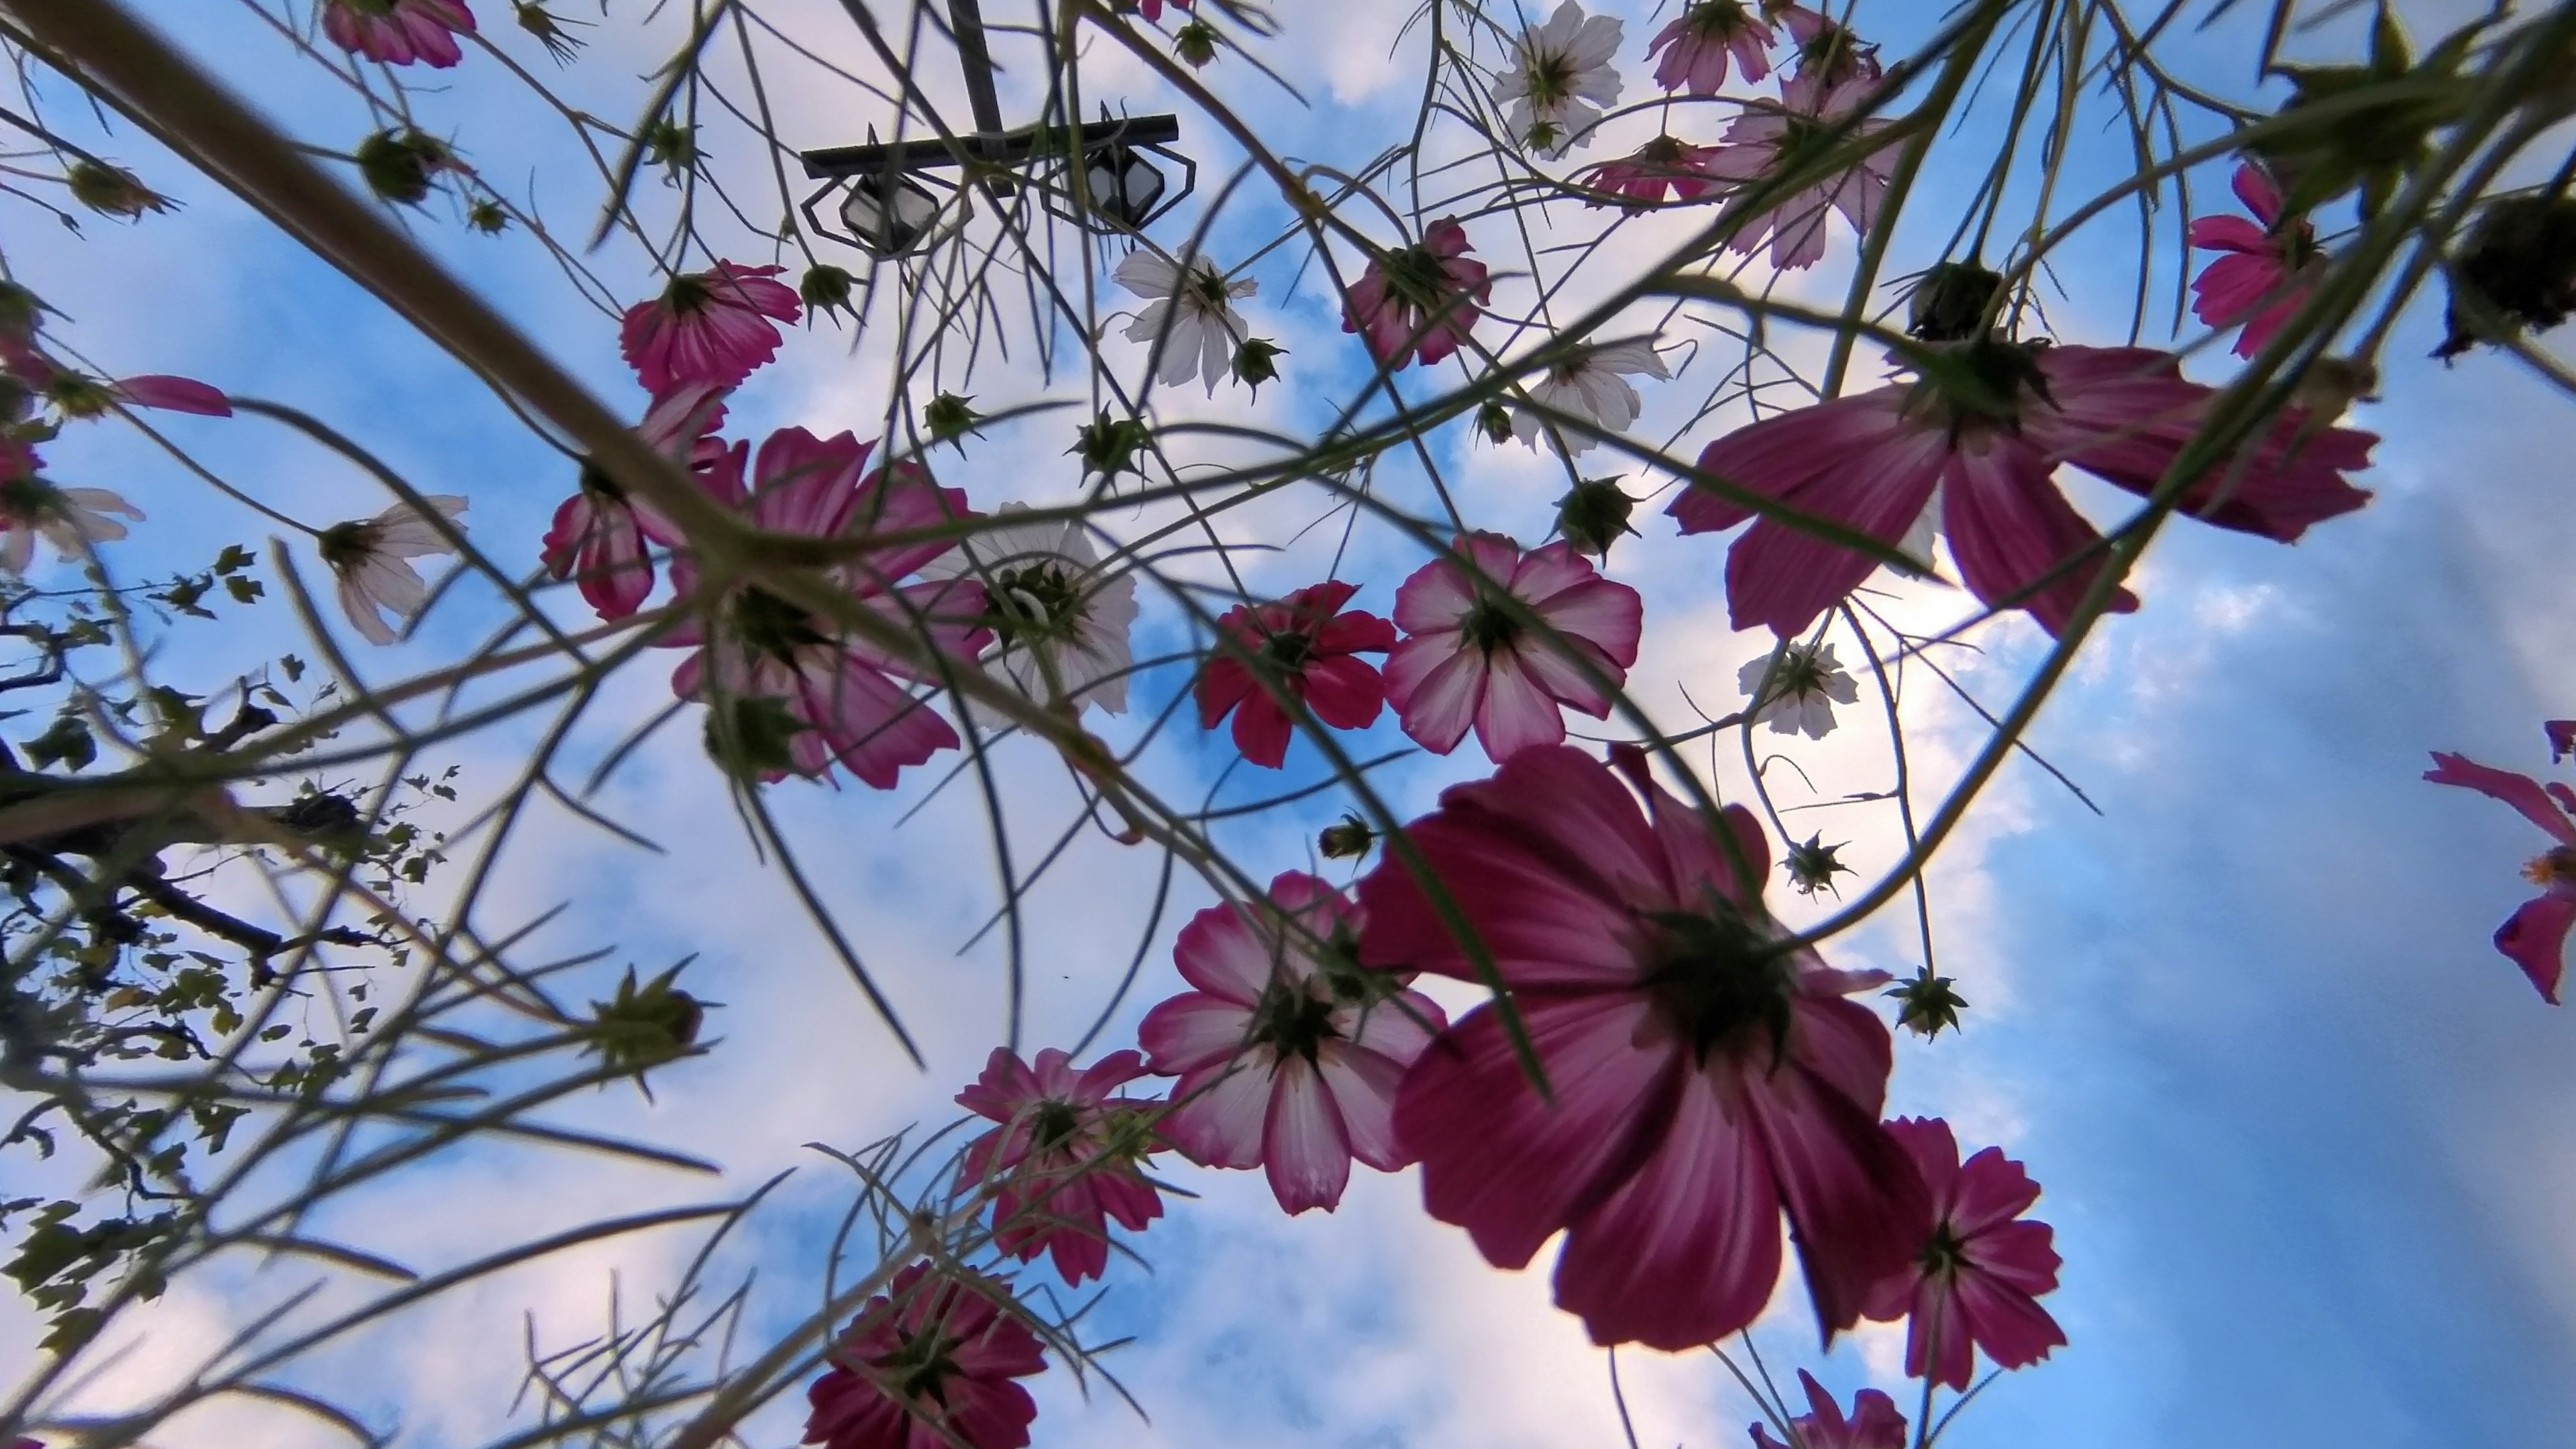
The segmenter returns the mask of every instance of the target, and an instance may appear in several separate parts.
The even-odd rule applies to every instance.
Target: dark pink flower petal
[[[2552,763],[2563,760],[2572,754],[2576,754],[2576,720],[2553,720],[2544,723],[2544,732],[2551,749]]]
[[[189,378],[163,375],[143,375],[118,380],[110,386],[126,402],[132,405],[206,416],[230,417],[234,411],[225,393],[209,385]]]
[[[1868,1287],[1866,1311],[1871,1318],[1908,1318],[1907,1373],[1962,1390],[1971,1380],[1975,1352],[1981,1350],[2000,1368],[2026,1367],[2066,1342],[2063,1332],[2035,1298],[2056,1289],[2060,1262],[2049,1226],[2022,1218],[2040,1195],[2023,1166],[1992,1147],[1961,1162],[1956,1138],[1945,1121],[1900,1119],[1887,1124],[1887,1132],[1911,1158],[1932,1193],[1933,1227],[1911,1262]]]
[[[1377,669],[1354,656],[1385,651],[1396,643],[1393,625],[1375,616],[1341,608],[1356,591],[1356,585],[1335,581],[1300,589],[1275,604],[1237,606],[1218,620],[1218,632],[1255,664],[1222,652],[1211,659],[1195,690],[1202,726],[1211,730],[1232,712],[1236,746],[1248,762],[1269,768],[1280,768],[1293,732],[1293,720],[1271,691],[1276,689],[1304,702],[1322,723],[1334,728],[1363,728],[1373,723],[1383,704],[1383,684]],[[1252,672],[1259,666],[1268,687]]]
[[[1944,476],[1942,523],[1967,588],[1988,605],[2025,609],[2051,635],[2060,634],[2099,574],[2110,566],[2099,533],[2069,505],[2054,483],[2052,467],[2017,439],[1995,439],[1983,453],[1955,452]],[[2118,613],[2135,610],[2138,600],[2123,587],[2114,591],[2108,608]]]
[[[454,67],[463,56],[454,36],[475,31],[476,23],[464,0],[324,0],[321,19],[326,36],[342,48],[385,64],[403,65],[418,62],[437,68]]]
[[[1864,1388],[1855,1395],[1853,1413],[1847,1420],[1829,1393],[1803,1368],[1799,1374],[1811,1411],[1791,1421],[1797,1449],[1904,1449],[1907,1421],[1885,1392]],[[1757,1422],[1749,1427],[1757,1449],[1791,1449],[1770,1436],[1767,1425]]]
[[[2559,988],[2564,966],[2566,940],[2572,926],[2576,926],[2576,895],[2548,894],[2525,902],[2494,935],[2497,950],[2515,962],[2549,1005],[2559,1004]]]
[[[2525,775],[2482,765],[2456,754],[2435,752],[2432,756],[2436,766],[2422,777],[2428,782],[2470,789],[2509,805],[2564,846],[2576,846],[2576,820],[2556,804],[2538,782]]]

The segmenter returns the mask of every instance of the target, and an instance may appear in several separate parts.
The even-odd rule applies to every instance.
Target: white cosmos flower
[[[973,577],[985,586],[998,645],[986,665],[1039,703],[1066,701],[1095,705],[1110,715],[1125,713],[1128,673],[1133,663],[1130,631],[1137,615],[1134,577],[1125,573],[1104,577],[1094,540],[1077,520],[1006,524],[977,533],[921,569],[925,578]],[[1003,504],[995,516],[1004,520],[1029,511],[1025,504]]]
[[[377,645],[392,644],[398,630],[384,619],[385,613],[406,626],[428,600],[427,584],[407,560],[456,550],[430,519],[407,503],[398,503],[369,520],[343,522],[323,531],[317,541],[318,552],[337,577],[337,596],[341,607],[361,635]],[[422,500],[452,525],[468,509],[469,499],[452,495],[428,495]]]
[[[1530,401],[1567,416],[1588,420],[1607,432],[1623,431],[1635,421],[1643,405],[1639,393],[1624,378],[1631,375],[1668,379],[1671,372],[1647,338],[1587,349],[1549,368],[1526,388]],[[1512,430],[1518,439],[1535,447],[1542,436],[1559,435],[1568,453],[1580,453],[1595,447],[1599,439],[1568,429],[1552,429],[1547,418],[1531,407],[1514,408]]]
[[[1833,644],[1821,644],[1811,651],[1800,645],[1784,643],[1775,655],[1765,655],[1748,662],[1739,672],[1739,687],[1750,697],[1760,691],[1754,707],[1754,723],[1767,723],[1775,734],[1796,734],[1802,730],[1810,739],[1822,740],[1835,726],[1832,704],[1855,704],[1859,692],[1854,678],[1838,665]]]
[[[1610,62],[1622,41],[1622,21],[1607,15],[1587,16],[1578,0],[1566,0],[1543,26],[1526,31],[1515,48],[1511,69],[1500,77],[1493,93],[1514,133],[1550,157],[1560,157],[1573,146],[1590,144],[1589,132],[1619,96],[1622,82]]]
[[[63,559],[85,557],[92,545],[126,538],[128,530],[112,514],[139,521],[146,515],[113,491],[85,487],[59,488],[29,473],[0,483],[0,571],[22,575],[32,561],[34,540],[41,535]]]
[[[1130,340],[1162,345],[1157,376],[1166,386],[1178,386],[1195,372],[1203,378],[1209,396],[1230,371],[1235,353],[1249,334],[1246,322],[1231,306],[1232,299],[1254,295],[1258,282],[1250,279],[1228,282],[1216,264],[1196,254],[1185,255],[1177,264],[1151,251],[1140,249],[1129,254],[1114,271],[1115,279],[1136,295],[1150,300],[1123,334]]]

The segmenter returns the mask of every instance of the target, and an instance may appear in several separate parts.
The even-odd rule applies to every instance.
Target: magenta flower
[[[1138,0],[1138,12],[1148,24],[1159,23],[1166,0]],[[1189,9],[1193,0],[1167,0],[1174,8]]]
[[[1024,1449],[1037,1411],[1034,1399],[1014,1380],[1044,1371],[1043,1347],[1033,1329],[999,1305],[1011,1299],[1006,1286],[977,1273],[933,1277],[930,1263],[912,1263],[894,1276],[888,1295],[876,1295],[827,1354],[831,1367],[808,1388],[811,1411],[802,1442],[837,1449],[954,1449]]]
[[[2052,634],[2063,628],[2103,563],[2100,534],[2058,492],[2053,473],[2067,463],[2143,497],[2197,433],[2215,392],[2184,379],[2172,355],[2137,349],[1985,342],[1968,344],[1956,363],[1980,385],[1955,393],[1931,383],[1893,385],[1773,416],[1717,439],[1700,454],[1700,471],[1928,559],[1930,525],[1946,533],[1966,587],[1989,606],[2024,608]],[[2295,409],[2278,418],[2259,441],[2184,490],[2180,511],[2218,526],[2292,543],[2313,523],[2360,508],[2370,497],[2343,476],[2366,466],[2375,436],[2341,428],[2316,429]],[[1736,542],[1726,566],[1733,627],[1769,626],[1783,638],[1796,637],[1876,568],[1876,560],[1767,517]],[[1690,489],[1667,509],[1687,535],[1729,529],[1754,514],[1710,489]],[[2137,602],[2122,589],[2111,606],[2125,612]]]
[[[1780,108],[1747,109],[1721,137],[1721,143],[1700,164],[1710,179],[1742,189],[1824,150],[1851,145],[1890,124],[1874,118],[1845,123],[1876,86],[1873,77],[1856,77],[1826,90],[1804,77],[1786,83]],[[1888,183],[1894,153],[1884,148],[1869,153],[1854,165],[1803,190],[1771,199],[1733,231],[1726,245],[1748,257],[1769,246],[1772,266],[1785,271],[1812,266],[1823,257],[1827,211],[1839,211],[1858,234],[1868,233]]]
[[[1643,601],[1632,587],[1605,579],[1564,540],[1525,553],[1507,536],[1477,532],[1459,537],[1453,547],[1472,569],[1448,558],[1434,559],[1398,588],[1393,621],[1409,635],[1393,649],[1385,669],[1388,701],[1398,710],[1403,731],[1433,753],[1449,754],[1472,727],[1488,757],[1498,763],[1524,747],[1559,743],[1566,737],[1560,704],[1606,719],[1613,696],[1566,655],[1577,654],[1616,687],[1637,658]],[[1535,615],[1548,634],[1526,632],[1521,614]],[[1507,594],[1517,608],[1496,602]]]
[[[2576,720],[2556,720],[2544,722],[2544,731],[2551,748],[2551,756],[2553,763],[2563,760],[2572,754],[2576,754]]]
[[[2516,963],[2548,1003],[2557,1004],[2567,936],[2576,922],[2576,793],[2557,781],[2544,785],[2525,775],[2481,765],[2458,755],[2437,752],[2432,755],[2436,767],[2423,777],[2430,782],[2471,789],[2512,806],[2552,838],[2556,844],[2526,864],[2523,875],[2542,892],[2519,907],[2494,935],[2497,950]],[[2554,752],[2576,745],[2554,725],[2549,732]]]
[[[753,370],[773,359],[781,337],[773,321],[795,323],[802,313],[797,291],[772,279],[786,270],[779,266],[746,267],[720,260],[713,271],[676,276],[658,300],[634,305],[623,316],[620,351],[648,391],[659,397],[687,384],[705,383],[728,388],[739,385]]]
[[[1109,1096],[1145,1071],[1144,1061],[1133,1049],[1111,1053],[1077,1074],[1064,1051],[1044,1048],[1030,1065],[997,1047],[978,1081],[957,1095],[956,1103],[1002,1126],[968,1144],[961,1167],[961,1183],[985,1185],[994,1195],[994,1247],[1027,1263],[1046,1252],[1068,1286],[1103,1275],[1108,1259],[1108,1221],[1138,1232],[1163,1213],[1156,1189],[1142,1176],[1139,1114],[1161,1104]]]
[[[1769,73],[1768,47],[1777,39],[1770,25],[1748,11],[1742,0],[1698,0],[1651,38],[1647,55],[1664,54],[1653,75],[1658,86],[1668,92],[1686,87],[1695,96],[1715,96],[1727,81],[1731,57],[1747,83],[1758,82]]]
[[[1872,1388],[1856,1392],[1852,1414],[1847,1420],[1830,1394],[1803,1368],[1798,1375],[1806,1392],[1811,1412],[1791,1420],[1792,1443],[1786,1446],[1769,1434],[1767,1426],[1757,1421],[1749,1427],[1756,1449],[1904,1449],[1907,1421],[1886,1393]]]
[[[1627,197],[1628,208],[1662,204],[1668,196],[1683,202],[1697,201],[1718,190],[1721,184],[1707,176],[1706,163],[1715,151],[1665,135],[1652,140],[1631,155],[1598,164],[1576,180],[1578,185]],[[1598,207],[1614,203],[1600,199],[1588,199],[1586,205]]]
[[[1878,1284],[1866,1311],[1872,1319],[1908,1319],[1906,1373],[1964,1391],[1970,1381],[1974,1345],[2001,1368],[2014,1369],[2039,1361],[2067,1338],[2035,1296],[2055,1291],[2060,1263],[2049,1225],[2022,1219],[2041,1193],[2022,1165],[1991,1146],[1962,1161],[1951,1127],[1939,1119],[1899,1118],[1886,1128],[1907,1149],[1932,1196],[1933,1226],[1913,1261]]]
[[[872,788],[892,789],[900,771],[960,742],[951,725],[899,681],[936,686],[939,673],[887,652],[753,583],[737,581],[699,604],[701,613],[667,634],[662,643],[696,650],[673,674],[673,688],[680,697],[705,700],[722,714],[710,737],[730,741],[738,753],[732,763],[771,782],[794,772],[819,779],[836,761]],[[974,518],[961,490],[941,489],[914,463],[860,475],[874,444],[843,433],[828,440],[788,427],[761,444],[748,492],[742,482],[749,445],[737,444],[700,481],[763,530],[845,540],[877,533],[916,534]],[[951,545],[933,536],[858,551],[830,573],[857,602],[895,624],[924,634],[932,647],[968,668],[991,635],[980,621],[987,607],[980,585],[971,579],[905,580]],[[684,551],[672,557],[673,588],[684,597],[696,592],[696,567]]]
[[[1487,267],[1465,257],[1472,249],[1456,218],[1443,218],[1427,228],[1422,244],[1375,254],[1346,298],[1344,332],[1361,332],[1373,356],[1390,372],[1416,359],[1427,367],[1449,358],[1468,337],[1492,291]]]
[[[142,375],[118,380],[108,385],[118,398],[129,405],[204,416],[228,417],[234,414],[226,394],[212,386],[190,378],[162,375]]]
[[[631,498],[603,472],[585,462],[576,493],[561,503],[542,542],[541,562],[553,578],[575,580],[583,597],[605,621],[630,617],[652,591],[656,573],[649,547],[680,543],[679,530],[646,501]],[[709,383],[688,384],[655,401],[636,430],[646,442],[679,464],[699,470],[701,478],[720,467],[729,451],[714,435],[726,416],[726,389]]]
[[[463,57],[455,36],[476,31],[476,23],[464,0],[324,0],[321,23],[328,38],[342,48],[385,64],[404,65],[419,62],[435,68],[454,67]]]
[[[1390,1114],[1405,1071],[1448,1021],[1439,1007],[1392,976],[1360,969],[1355,952],[1361,912],[1325,881],[1292,871],[1273,880],[1268,898],[1293,924],[1243,905],[1220,905],[1199,912],[1179,934],[1174,959],[1192,990],[1158,1004],[1138,1029],[1151,1071],[1180,1077],[1161,1133],[1194,1162],[1235,1170],[1263,1166],[1279,1206],[1291,1214],[1338,1207],[1354,1158],[1380,1171],[1397,1171],[1414,1160],[1397,1141]]]
[[[1364,729],[1375,722],[1385,701],[1385,684],[1377,668],[1357,656],[1391,650],[1396,644],[1395,625],[1368,612],[1342,610],[1358,586],[1333,580],[1296,591],[1277,603],[1235,606],[1217,621],[1218,630],[1261,664],[1261,678],[1247,662],[1221,653],[1211,658],[1195,689],[1203,728],[1212,730],[1232,712],[1234,742],[1247,762],[1274,769],[1282,766],[1292,732],[1290,718],[1263,681],[1303,702],[1321,723],[1336,729]]]
[[[2282,193],[2274,181],[2254,164],[2244,162],[2234,172],[2233,190],[2255,219],[2211,215],[2192,220],[2187,233],[2192,248],[2222,252],[2192,283],[2195,316],[2213,328],[2244,326],[2233,350],[2240,357],[2253,357],[2304,304],[2322,270],[2322,257],[2315,245],[2313,226],[2305,217],[2284,219]]]
[[[1786,949],[1758,894],[1771,863],[1758,825],[1738,806],[1715,822],[1655,786],[1633,748],[1612,754],[1647,809],[1606,765],[1569,746],[1514,754],[1491,779],[1452,787],[1406,835],[1507,986],[1554,1095],[1552,1105],[1527,1078],[1493,1005],[1481,1006],[1445,1031],[1415,1063],[1396,1099],[1397,1139],[1422,1162],[1426,1210],[1467,1230],[1490,1263],[1518,1270],[1559,1230],[1567,1233],[1553,1279],[1557,1305],[1581,1317],[1594,1341],[1681,1351],[1734,1333],[1760,1314],[1780,1274],[1780,1219],[1785,1209],[1819,1322],[1828,1335],[1856,1323],[1869,1290],[1917,1250],[1930,1215],[1912,1160],[1877,1121],[1893,1059],[1888,1028],[1847,994],[1884,982],[1885,973],[1832,971],[1811,950]],[[1474,958],[1401,858],[1392,853],[1360,885],[1363,964],[1479,980]]]

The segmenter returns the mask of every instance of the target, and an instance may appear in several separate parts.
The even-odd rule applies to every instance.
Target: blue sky
[[[2068,1265],[2055,1309],[2074,1342],[2048,1365],[1999,1381],[1943,1441],[1957,1446],[2551,1443],[2575,1409],[2576,1271],[2560,1208],[2576,1182],[2567,1025],[2485,941],[2517,899],[2531,831],[2503,807],[2417,781],[2429,748],[2536,769],[2541,717],[2576,713],[2566,404],[2495,357],[2396,365],[2362,424],[2383,434],[2373,506],[2289,551],[2200,529],[2173,532],[2149,562],[2142,613],[2108,624],[2031,739],[2103,808],[2098,817],[2022,763],[1934,872],[1943,963],[1975,1005],[1960,1036],[1901,1050],[1894,1110],[1940,1111],[2031,1164]],[[675,846],[659,859],[550,818],[483,908],[488,923],[576,903],[543,940],[567,950],[611,941],[649,968],[697,950],[725,1047],[656,1081],[656,1105],[616,1093],[574,1106],[572,1119],[715,1151],[735,1185],[807,1165],[737,1258],[762,1270],[768,1322],[800,1313],[842,1185],[801,1144],[854,1145],[944,1107],[1000,1035],[1001,960],[993,943],[955,954],[993,902],[977,804],[959,791],[895,829],[918,795],[783,788],[776,803],[931,1059],[912,1072],[737,833],[689,728],[673,732],[614,782],[609,810]],[[1040,1444],[1554,1445],[1617,1442],[1602,1360],[1546,1302],[1543,1274],[1492,1274],[1454,1231],[1423,1219],[1411,1179],[1360,1175],[1341,1214],[1282,1220],[1256,1177],[1172,1167],[1192,1191],[1118,1273],[1100,1328],[1141,1337],[1111,1361],[1153,1416],[1144,1428],[1111,1396],[1082,1405],[1061,1370],[1043,1380]],[[570,476],[464,376],[229,202],[127,136],[107,149],[189,203],[176,219],[11,237],[12,265],[83,324],[77,335],[113,371],[175,371],[308,407],[374,445],[424,489],[470,493],[477,539],[520,568]],[[424,1444],[476,1444],[504,1432],[522,1307],[554,1342],[591,1331],[613,1268],[631,1284],[673,1271],[676,1246],[635,1244],[542,1267],[428,1310],[401,1336],[312,1370]],[[343,1229],[423,1263],[453,1259],[491,1231],[704,1197],[709,1189],[620,1166],[484,1151],[339,1212]],[[1071,1041],[1090,1021],[1142,930],[1156,862],[1094,842],[1033,895],[1030,1046]],[[1219,68],[1292,153],[1355,160],[1410,111],[1387,9],[1341,4],[1289,14],[1274,58],[1328,108],[1309,117]],[[1677,720],[1680,688],[1730,706],[1735,666],[1764,646],[1724,631],[1713,541],[1671,539],[1656,519],[1618,564],[1648,595],[1647,703]],[[425,218],[415,228],[612,399],[632,394],[606,320],[569,305],[532,251]],[[803,337],[737,403],[737,435],[792,421],[870,433],[883,408],[883,363],[823,330]],[[62,477],[122,487],[155,515],[125,557],[175,567],[266,528],[199,503],[131,445],[91,435],[60,450]],[[243,421],[174,424],[175,435],[317,525],[381,508],[371,484],[271,429]],[[1643,1443],[1740,1444],[1747,1408],[1712,1359],[1636,1354],[1620,1363]],[[1068,487],[1058,418],[1000,431],[945,475],[986,504]],[[165,1373],[238,1311],[225,1293],[282,1291],[278,1273],[174,1295],[98,1395]],[[1529,454],[1456,441],[1442,452],[1476,487],[1476,517],[1536,538],[1562,481]],[[1358,359],[1323,301],[1266,270],[1255,319],[1290,348],[1291,378],[1346,384]],[[501,129],[511,89],[469,67],[435,106],[495,177],[565,158]],[[1000,760],[1023,842],[1053,837],[1075,806],[1059,770],[1023,747]],[[1257,876],[1300,865],[1329,798],[1224,837]],[[1936,773],[1974,748],[1972,721],[1927,689],[1907,702]],[[601,41],[573,83],[622,115],[649,54]],[[2007,625],[1963,677],[1993,703],[2036,658],[2033,634]],[[345,144],[363,128],[342,97],[260,92],[314,139]],[[233,20],[191,13],[189,37],[241,78],[274,56]],[[1847,1343],[1820,1372],[1838,1387],[1893,1382],[1891,1335]],[[1855,729],[1799,756],[1828,786],[1869,778],[1875,747]],[[1413,553],[1381,540],[1354,555],[1362,606],[1384,610]],[[426,666],[489,622],[469,597],[415,649],[366,661]],[[599,738],[667,697],[657,659],[612,688]],[[1171,989],[1167,933],[1205,897],[1188,889],[1110,1039]],[[1204,787],[1225,757],[1185,723],[1154,765]],[[786,88],[776,99],[799,141],[846,123],[825,94]],[[1474,762],[1414,760],[1387,777],[1417,808]],[[1814,1359],[1792,1303],[1759,1330],[1773,1365]],[[1314,539],[1254,570],[1279,588],[1310,581],[1325,557]],[[1900,969],[1911,947],[1874,924],[1835,956]],[[2126,303],[2085,306],[2081,267],[2055,319],[2069,341]],[[509,734],[458,749],[473,776],[497,781]],[[1265,388],[1256,416],[1312,423],[1317,403]],[[14,1304],[0,1310],[0,1358],[29,1350],[34,1332]],[[1885,821],[1851,822],[1862,862],[1887,860]],[[1245,521],[1241,537],[1277,539],[1305,517],[1279,510]],[[1166,399],[1178,417],[1241,415],[1186,388]],[[1110,61],[1087,84],[1151,95],[1132,66]],[[1643,432],[1688,413],[1680,383],[1654,398]],[[1647,23],[1633,12],[1621,63],[1635,93]],[[2439,319],[2417,316],[2390,355],[2420,358]],[[1845,235],[1810,295],[1840,297]],[[841,46],[826,6],[784,11]],[[782,1406],[757,1442],[792,1440],[795,1412]],[[2224,66],[2227,36],[2185,50]]]

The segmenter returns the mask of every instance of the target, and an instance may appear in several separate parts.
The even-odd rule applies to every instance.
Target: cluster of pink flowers
[[[637,433],[718,503],[764,531],[831,540],[845,546],[818,576],[844,606],[927,643],[941,664],[875,643],[845,621],[738,578],[709,591],[677,525],[592,466],[557,510],[540,555],[552,576],[572,581],[602,620],[626,619],[642,608],[657,584],[656,550],[668,551],[674,596],[695,606],[659,643],[693,651],[672,675],[675,694],[710,706],[709,739],[731,766],[764,780],[827,774],[835,763],[872,788],[891,789],[903,771],[961,743],[954,727],[931,703],[952,673],[970,670],[993,636],[984,585],[975,579],[924,571],[954,547],[947,533],[979,519],[960,490],[939,487],[916,461],[868,468],[876,444],[845,432],[825,439],[797,426],[777,430],[754,448],[720,438],[729,392],[776,355],[779,324],[801,316],[797,294],[772,279],[781,269],[719,261],[709,271],[676,277],[660,297],[628,309],[621,332],[622,351],[650,396]]]

